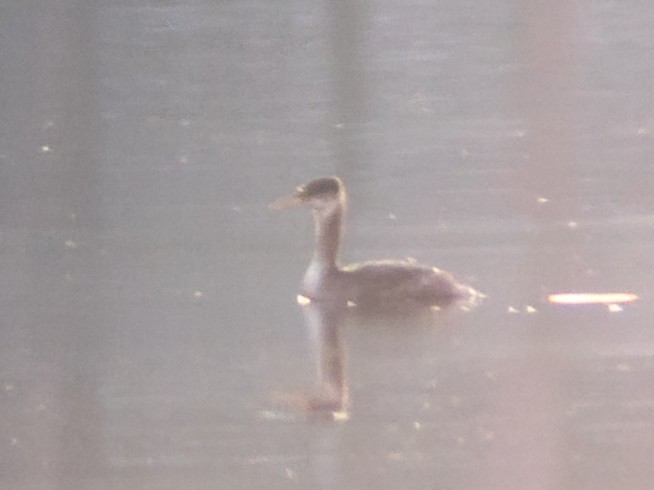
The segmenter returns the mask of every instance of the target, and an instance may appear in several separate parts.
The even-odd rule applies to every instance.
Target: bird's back
[[[448,273],[435,268],[406,261],[374,261],[346,266],[342,270],[344,284],[349,300],[362,307],[377,307],[414,306],[418,307],[437,306],[445,306],[466,295],[466,289],[457,283],[455,279]]]

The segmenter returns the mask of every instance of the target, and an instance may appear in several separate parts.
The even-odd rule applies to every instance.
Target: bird
[[[295,193],[278,199],[268,205],[270,209],[277,210],[305,205],[312,209],[314,222],[314,247],[313,254],[302,280],[301,296],[309,301],[339,302],[369,310],[407,308],[426,308],[439,309],[460,300],[470,301],[482,295],[470,287],[457,281],[452,274],[431,266],[419,264],[409,260],[377,260],[341,266],[339,256],[347,207],[347,193],[343,181],[337,177],[322,177],[297,187]]]

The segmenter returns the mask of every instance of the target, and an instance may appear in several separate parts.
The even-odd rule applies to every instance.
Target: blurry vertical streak
[[[344,307],[339,304],[320,303],[314,302],[301,307],[309,339],[311,355],[315,363],[315,373],[314,392],[310,401],[312,410],[328,419],[336,413],[345,413],[348,409],[348,390],[346,368],[346,352],[342,336],[342,321],[345,314]],[[310,473],[319,488],[340,488],[344,462],[340,456],[346,452],[343,441],[343,432],[339,427],[327,425],[312,427],[308,451],[309,457]]]
[[[347,453],[348,449],[343,443],[347,438],[349,432],[346,424],[334,423],[316,423],[311,426],[309,442],[307,449],[308,457],[308,463],[310,467],[308,480],[312,484],[306,488],[324,489],[347,488],[357,488],[348,485],[348,470],[347,459],[342,456]]]
[[[532,0],[518,7],[523,29],[518,52],[521,70],[517,82],[517,109],[526,126],[524,149],[528,160],[515,171],[514,180],[519,196],[517,204],[519,212],[532,220],[536,231],[531,237],[531,245],[524,264],[525,276],[530,278],[531,284],[526,285],[525,291],[540,291],[542,295],[551,290],[584,287],[578,280],[584,276],[585,267],[582,260],[584,237],[574,228],[580,213],[580,170],[574,146],[576,139],[573,106],[576,83],[575,73],[577,44],[575,34],[578,29],[576,2],[559,1],[553,4],[544,0]]]
[[[60,326],[63,330],[70,328],[71,341],[66,343],[64,355],[69,364],[63,363],[64,379],[61,390],[63,412],[62,431],[58,452],[62,459],[59,471],[59,485],[61,489],[70,488],[78,477],[86,478],[97,475],[105,465],[103,410],[100,399],[98,376],[101,368],[107,335],[106,307],[100,293],[106,275],[100,256],[104,234],[103,197],[99,168],[104,138],[99,107],[99,76],[98,72],[96,7],[91,3],[75,0],[59,0],[63,11],[53,28],[54,42],[58,42],[58,57],[62,64],[50,68],[55,75],[53,99],[59,98],[61,105],[56,112],[62,120],[62,140],[67,144],[67,151],[62,156],[66,161],[66,175],[63,185],[64,200],[71,211],[67,216],[74,224],[74,233],[81,232],[80,256],[75,255],[70,266],[74,285],[63,302],[71,322]]]
[[[330,23],[329,32],[332,55],[329,73],[332,78],[333,90],[333,107],[328,130],[333,136],[337,173],[346,179],[351,171],[366,161],[363,157],[365,150],[361,141],[355,141],[352,136],[359,133],[358,126],[366,120],[367,106],[367,92],[364,74],[364,58],[363,45],[365,34],[363,28],[363,20],[365,16],[365,3],[345,0],[329,0]]]
[[[2,125],[2,152],[6,152],[1,181],[3,240],[11,241],[6,256],[15,259],[5,268],[2,289],[1,301],[6,319],[2,357],[10,359],[5,376],[14,384],[19,403],[4,415],[17,449],[2,447],[0,451],[0,468],[16,475],[35,476],[43,472],[54,477],[59,488],[72,488],[71,480],[97,472],[103,462],[101,409],[98,397],[96,364],[101,360],[103,320],[102,308],[91,293],[102,273],[98,257],[99,231],[103,229],[102,196],[98,185],[97,162],[102,130],[96,105],[98,100],[93,8],[82,2],[59,0],[21,2],[3,10],[2,31],[11,43],[2,43],[3,66],[7,71],[2,89],[7,98]]]
[[[526,127],[525,150],[528,159],[526,163],[516,169],[515,179],[523,193],[520,204],[530,209],[528,213],[537,219],[542,211],[547,219],[568,211],[568,206],[573,203],[576,191],[574,186],[578,180],[574,178],[576,169],[572,143],[574,139],[571,112],[573,73],[575,58],[575,45],[572,33],[576,26],[577,15],[575,2],[558,1],[554,3],[543,0],[531,0],[517,6],[523,28],[520,39],[516,40],[518,62],[521,70],[516,89],[518,114],[524,119]],[[548,205],[538,207],[534,215],[533,205],[539,196],[549,199]]]
[[[576,275],[574,253],[563,258],[559,250],[575,251],[575,234],[559,223],[573,220],[578,208],[574,159],[571,108],[572,70],[574,62],[574,34],[577,29],[577,7],[575,2],[532,0],[515,3],[523,31],[516,42],[521,76],[517,82],[517,108],[526,125],[525,150],[528,160],[512,175],[518,198],[514,203],[520,212],[533,220],[536,229],[523,265],[525,282],[524,291],[542,291],[557,285],[565,278],[571,281]],[[565,413],[562,389],[565,383],[566,361],[556,346],[556,329],[551,328],[554,321],[545,311],[537,312],[527,324],[528,330],[525,334],[526,347],[519,357],[498,368],[506,373],[496,395],[497,425],[496,447],[486,460],[485,488],[562,488],[566,486]]]
[[[364,161],[361,141],[354,141],[351,135],[359,133],[357,125],[365,120],[366,90],[363,76],[362,31],[361,23],[363,3],[346,0],[329,0],[328,5],[330,19],[329,32],[332,56],[328,72],[332,80],[332,94],[333,106],[326,122],[335,153],[336,173],[346,179]],[[343,313],[340,308],[323,308],[307,305],[303,310],[313,357],[316,363],[316,397],[313,402],[333,410],[347,410],[348,392],[345,370],[345,355],[341,337],[341,317]],[[338,427],[318,427],[312,434],[310,441],[311,451],[310,468],[311,476],[321,488],[338,487],[342,477],[345,453],[343,431]]]

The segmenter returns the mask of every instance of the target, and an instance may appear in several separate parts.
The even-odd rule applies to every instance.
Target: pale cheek
[[[329,214],[335,210],[338,206],[338,202],[333,199],[325,199],[317,198],[313,200],[312,206],[318,211],[322,214]]]

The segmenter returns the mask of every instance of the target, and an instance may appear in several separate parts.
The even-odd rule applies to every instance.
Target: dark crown
[[[343,186],[339,178],[333,177],[328,177],[324,178],[320,178],[312,181],[298,188],[298,194],[305,198],[309,198],[323,195],[338,194]]]

